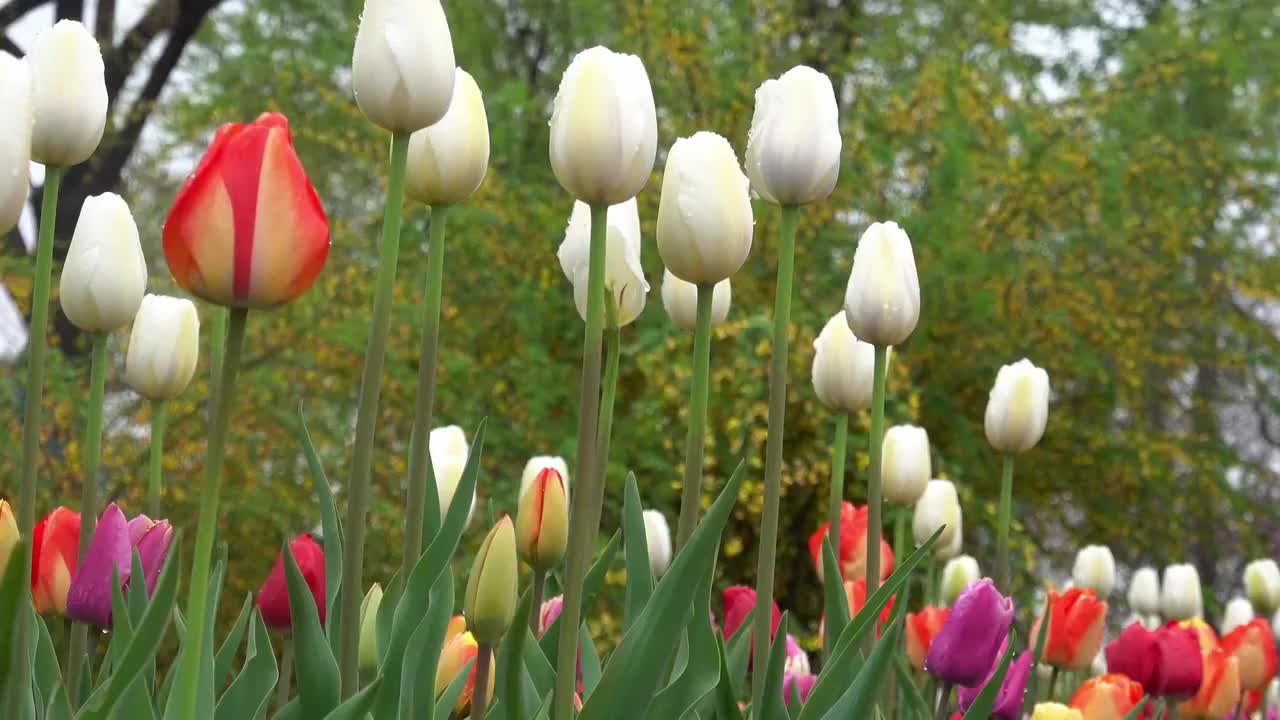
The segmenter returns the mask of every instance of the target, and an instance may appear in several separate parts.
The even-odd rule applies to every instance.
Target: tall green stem
[[[554,720],[569,720],[572,714],[576,674],[576,654],[578,627],[581,620],[582,582],[593,550],[598,529],[599,508],[590,508],[594,485],[600,481],[596,472],[597,431],[601,380],[600,374],[603,333],[605,240],[607,205],[591,205],[591,220],[587,304],[577,443],[578,490],[571,494],[570,542],[567,555],[553,709]]]
[[[601,401],[599,412],[597,439],[597,461],[596,480],[591,489],[592,494],[590,508],[594,508],[594,526],[598,527],[604,489],[607,484],[607,475],[616,392],[620,366],[620,329],[614,327],[604,333],[605,347],[605,367]]]
[[[291,632],[287,632],[284,637],[278,682],[276,689],[275,705],[277,714],[288,703],[291,692],[291,685],[294,668],[294,640]]]
[[[789,325],[794,268],[795,239],[799,218],[799,206],[782,206],[781,213],[770,375],[764,492],[757,576],[756,605],[753,615],[754,652],[752,678],[753,709],[762,707],[768,654],[771,643],[771,619],[780,497],[789,348]]]
[[[1003,460],[1003,465],[997,525],[997,557],[995,581],[997,587],[1002,593],[1009,594],[1011,590],[1010,585],[1009,546],[1011,518],[1014,459],[1012,455],[1004,455]]]
[[[841,411],[836,417],[831,466],[831,476],[829,482],[828,517],[828,537],[839,564],[842,523],[842,508],[844,497],[844,481],[847,453],[849,414]]]
[[[401,576],[407,578],[423,549],[423,533],[428,475],[426,467],[429,462],[429,438],[432,427],[433,417],[444,260],[445,223],[449,206],[441,205],[432,208],[428,228],[428,258],[427,275],[422,310],[422,332],[414,423],[411,437],[408,464],[407,517],[401,572]]]
[[[545,587],[546,573],[534,570],[532,584],[532,594],[531,605],[528,620],[528,625],[531,632],[535,638],[539,637],[540,624],[541,618],[541,608]]]
[[[384,365],[398,259],[404,184],[410,133],[396,131],[391,142],[391,164],[387,198],[384,213],[377,282],[371,328],[361,382],[346,520],[342,587],[339,592],[341,641],[340,646],[341,698],[347,698],[357,691],[359,676],[359,608],[362,598],[364,549],[374,438],[377,425],[381,379]]]
[[[148,511],[154,520],[161,517],[161,507],[164,437],[169,409],[164,401],[152,401],[151,429],[149,454]]]
[[[908,557],[914,548],[911,539],[911,532],[909,528],[909,522],[911,515],[911,510],[907,507],[901,507],[894,513],[894,557],[896,562],[900,562]],[[926,593],[925,598],[927,605],[929,597]]]
[[[693,373],[690,390],[688,435],[686,439],[685,466],[676,544],[677,553],[688,540],[697,524],[700,511],[705,439],[705,428],[708,404],[711,321],[714,284],[698,284],[697,289],[697,306],[693,355]]]
[[[880,582],[880,552],[882,532],[882,480],[881,463],[882,459],[888,346],[876,345],[874,351],[872,412],[869,442],[868,519],[866,542],[866,591],[868,597],[878,589]],[[874,637],[869,641],[874,644]]]
[[[945,720],[949,707],[949,701],[953,686],[951,683],[943,683],[941,693],[935,713],[935,720]]]
[[[491,670],[492,646],[487,643],[479,643],[477,650],[477,655],[475,667],[475,680],[472,707],[470,716],[471,720],[484,720],[487,710],[488,698],[488,683]]]
[[[213,547],[217,525],[221,478],[231,409],[236,393],[236,384],[245,334],[248,309],[232,308],[229,315],[228,330],[217,395],[212,398],[213,408],[204,479],[201,493],[198,527],[192,564],[187,611],[187,630],[183,645],[183,653],[190,661],[182,664],[182,673],[177,680],[178,703],[176,717],[196,718],[201,659],[211,628],[206,627],[206,611]]]
[[[227,337],[229,309],[221,306],[215,306],[212,311],[213,318],[210,343],[211,371],[209,390],[209,398],[218,398]],[[212,423],[216,403],[210,402],[208,406],[208,422]]]
[[[926,573],[926,584],[924,597],[926,605],[933,604],[941,606],[942,602],[941,591],[938,586],[937,573],[937,561],[931,551],[926,561],[927,572]]]

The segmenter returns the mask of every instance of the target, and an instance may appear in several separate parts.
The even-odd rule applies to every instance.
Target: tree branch
[[[114,43],[116,0],[98,0],[98,4],[95,19],[94,34],[101,47],[111,47]]]
[[[10,0],[10,2],[0,9],[0,25],[6,28],[12,23],[38,7],[49,2],[49,0]]]
[[[55,0],[55,15],[56,21],[67,20],[81,21],[83,19],[84,5],[83,0]]]
[[[155,0],[143,16],[128,32],[118,45],[105,55],[105,77],[108,95],[114,100],[133,71],[136,64],[152,41],[177,20],[178,9],[176,0]],[[104,3],[113,3],[115,0],[103,0]]]
[[[19,47],[16,44],[7,34],[0,34],[0,50],[8,53],[16,57],[20,58],[26,53]]]

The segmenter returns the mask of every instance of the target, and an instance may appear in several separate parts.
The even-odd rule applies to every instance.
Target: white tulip
[[[722,136],[709,132],[699,132],[691,137],[678,139],[669,152],[664,173],[656,231],[659,252],[668,269],[679,278],[692,283],[718,283],[729,278],[741,268],[752,246],[753,218],[749,192],[749,181],[741,169],[733,149]]]
[[[172,400],[186,389],[196,369],[199,351],[199,320],[195,305],[185,298],[149,294],[144,297],[133,323],[126,357],[125,380],[136,392],[153,401]]]
[[[1240,596],[1234,596],[1226,605],[1219,630],[1223,637],[1236,628],[1253,620],[1255,616],[1252,605],[1248,599]]]
[[[125,201],[118,195],[108,193],[87,198],[84,202],[66,255],[60,282],[60,303],[68,319],[82,330],[110,332],[127,326],[137,313],[142,302],[147,282],[147,270],[137,227]]]
[[[646,510],[642,512],[644,523],[650,566],[653,576],[658,579],[667,571],[672,559],[672,544],[669,526],[663,514],[656,510]]]
[[[18,224],[29,195],[30,185],[29,173],[33,122],[31,77],[26,62],[0,51],[0,107],[6,108],[0,115],[0,234],[6,233]]]
[[[796,66],[777,79],[766,80],[756,91],[754,112],[748,138],[745,165],[752,186],[759,195],[770,202],[781,205],[807,204],[824,200],[834,189],[839,171],[842,142],[838,120],[838,108],[833,87],[828,77],[807,66]]]
[[[108,105],[103,60],[99,44],[84,26],[77,21],[63,20],[38,34],[27,58],[31,72],[34,123],[31,144],[31,158],[46,165],[70,166],[82,163],[95,152],[104,134]],[[6,108],[5,112],[13,112],[14,108]]]
[[[567,464],[564,458],[557,456],[536,456],[529,459],[522,472],[519,496],[521,499],[543,469],[550,468],[556,470],[562,479],[567,497],[569,488],[569,476]]]
[[[1023,453],[1034,447],[1043,436],[1047,422],[1050,387],[1047,373],[1024,358],[1016,363],[1002,366],[998,373],[987,404],[984,421],[985,433],[989,443],[999,452],[1007,454]]]
[[[931,476],[930,446],[927,432],[922,428],[912,425],[899,425],[890,428],[884,435],[882,454],[882,478],[884,497],[889,501],[903,505],[912,505],[920,499]]]
[[[612,294],[619,327],[627,325],[635,319],[643,309],[649,286],[644,277],[640,259],[641,233],[636,200],[632,198],[620,204],[609,206],[607,214],[605,276],[604,282],[606,295]],[[582,318],[586,320],[590,241],[590,207],[579,200],[574,206],[558,256],[563,272],[573,285],[576,306]]]
[[[439,0],[366,0],[355,42],[352,65],[352,83],[357,104],[371,122],[392,132],[413,132],[434,125],[445,116],[453,96],[456,66],[451,36],[446,16]]]
[[[634,198],[645,185],[653,168],[657,145],[656,110],[648,75],[640,58],[615,52],[599,46],[578,53],[564,72],[554,103],[550,126],[550,159],[555,176],[564,189],[585,203],[615,205]]]
[[[941,527],[945,526],[937,541],[935,548],[949,548],[954,541],[954,537],[960,530],[961,514],[958,495],[954,484],[946,480],[935,479],[928,482],[924,491],[915,506],[912,529],[914,539],[917,545],[922,545]]]
[[[1128,604],[1131,611],[1144,616],[1160,613],[1160,579],[1158,571],[1150,567],[1144,567],[1136,570],[1131,579],[1127,597]]]
[[[669,270],[665,270],[661,290],[661,295],[664,307],[674,323],[688,330],[696,330],[697,286],[673,275]],[[714,326],[724,322],[730,309],[731,297],[730,280],[726,279],[714,285],[711,304],[711,325]]]
[[[934,548],[934,556],[936,560],[946,562],[959,556],[963,549],[963,507],[957,506],[956,510],[955,529],[951,536],[951,541],[946,545],[937,544]]]
[[[1164,573],[1161,594],[1161,612],[1169,620],[1184,620],[1203,617],[1203,603],[1200,579],[1196,568],[1189,564],[1166,566]]]
[[[457,491],[468,456],[469,448],[464,432],[458,425],[434,428],[429,435],[429,453],[440,502],[441,519],[444,518]],[[476,498],[473,490],[467,521],[475,509]]]
[[[845,310],[850,329],[860,338],[873,345],[890,346],[899,345],[909,337],[917,325],[921,304],[918,278],[910,238],[895,222],[872,223],[858,242],[845,297]]]
[[[874,347],[868,343],[860,341],[849,328],[845,312],[841,311],[830,318],[814,342],[815,354],[812,369],[812,382],[816,393],[821,402],[831,409],[851,413],[870,408],[873,393]],[[886,372],[887,363],[891,356],[891,351],[886,357]]]
[[[1107,546],[1091,545],[1078,550],[1073,569],[1074,584],[1079,587],[1092,589],[1100,599],[1108,599],[1115,585],[1116,579],[1116,568],[1113,554]]]
[[[981,579],[980,569],[976,559],[968,555],[963,555],[949,560],[944,567],[941,579],[940,590],[942,605],[947,606],[953,604],[960,594],[973,583]]]
[[[487,173],[490,151],[490,141],[483,95],[472,76],[458,67],[449,110],[442,119],[430,126],[413,133],[409,145],[405,192],[409,199],[428,205],[446,205],[459,203],[467,199],[479,188]]]
[[[1266,615],[1280,608],[1280,568],[1273,559],[1260,559],[1249,563],[1246,567],[1244,575],[1244,584],[1247,596],[1259,613]]]

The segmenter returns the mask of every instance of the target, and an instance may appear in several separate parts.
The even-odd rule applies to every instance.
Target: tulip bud
[[[839,171],[842,144],[838,121],[838,108],[833,87],[828,77],[807,66],[796,66],[778,78],[765,81],[756,91],[754,112],[748,138],[745,165],[753,189],[764,199],[779,205],[797,205],[818,202],[829,196],[834,189]]]
[[[1160,612],[1160,580],[1158,572],[1152,567],[1144,567],[1135,571],[1131,580],[1127,598],[1130,609],[1134,612],[1143,615],[1153,615]]]
[[[1188,564],[1169,566],[1165,568],[1161,593],[1161,612],[1167,618],[1173,620],[1183,620],[1201,617],[1203,613],[1201,586],[1199,576],[1195,566]]]
[[[519,493],[522,498],[543,470],[549,468],[555,470],[559,475],[567,497],[569,493],[568,487],[569,483],[569,475],[565,458],[557,456],[534,456],[528,460],[522,473]]]
[[[468,662],[472,662],[467,681],[453,708],[455,717],[464,717],[469,712],[474,691],[477,658],[479,654],[477,641],[470,632],[447,633],[438,663],[435,678],[435,697],[439,697]],[[491,672],[488,677],[488,696],[492,698],[496,673]],[[454,624],[451,620],[450,629],[454,629]],[[493,663],[491,651],[490,667]]]
[[[1013,617],[1013,599],[1001,595],[991,580],[983,579],[966,589],[951,608],[948,618],[932,642],[925,658],[925,670],[943,682],[968,687],[978,686],[1000,659],[1000,651],[1005,645]]]
[[[138,553],[146,584],[148,596],[153,594],[161,571],[171,548],[174,532],[172,526],[167,520],[153,521],[145,515],[139,515],[128,522],[129,542]],[[135,580],[130,577],[129,582]]]
[[[26,63],[4,52],[0,52],[0,76],[5,80],[0,86],[0,106],[6,109],[0,116],[0,234],[5,234],[18,224],[28,199],[30,187],[29,173],[33,119],[31,77]]]
[[[882,478],[884,497],[889,501],[908,506],[915,504],[923,494],[931,475],[931,465],[928,433],[922,428],[911,425],[899,425],[890,428],[884,435],[882,457]]]
[[[656,510],[646,510],[642,513],[644,522],[650,567],[654,578],[660,578],[667,570],[672,560],[672,544],[669,526],[663,514]]]
[[[1244,584],[1248,598],[1257,612],[1264,615],[1268,615],[1280,608],[1280,568],[1274,560],[1268,559],[1261,559],[1249,563],[1246,567],[1244,575]]]
[[[488,534],[475,559],[466,589],[464,606],[468,626],[478,642],[487,645],[496,645],[511,624],[516,609],[518,576],[515,533],[509,516],[504,515]]]
[[[515,533],[520,557],[538,573],[546,573],[556,566],[564,556],[568,540],[568,502],[562,479],[556,470],[548,467],[542,470],[528,492],[520,497]]]
[[[749,181],[742,171],[732,148],[724,138],[712,132],[699,132],[689,138],[678,139],[669,151],[663,180],[657,225],[658,249],[664,263],[672,274],[690,283],[714,284],[728,279],[742,267],[752,247],[753,217],[749,194]]]
[[[645,185],[653,168],[657,145],[656,109],[648,76],[640,57],[618,53],[598,46],[578,53],[564,72],[554,103],[550,125],[550,160],[555,176],[564,189],[583,203],[615,205],[634,198]]]
[[[429,452],[440,503],[441,518],[444,518],[460,483],[469,451],[465,435],[461,427],[455,425],[432,429],[429,439]],[[473,491],[468,518],[468,523],[475,507],[476,499]]]
[[[1053,666],[1073,670],[1082,670],[1088,668],[1101,648],[1107,609],[1107,604],[1097,598],[1091,589],[1075,587],[1061,593],[1050,590],[1047,631],[1048,635],[1044,644],[1043,661]],[[1041,615],[1033,626],[1028,644],[1035,647],[1040,632],[1045,631],[1045,616]]]
[[[617,314],[617,327],[625,326],[634,320],[643,309],[649,286],[644,277],[640,259],[641,247],[641,235],[637,204],[633,198],[608,208],[607,215],[605,274],[604,282],[606,295],[612,295]],[[575,302],[581,318],[586,319],[590,244],[590,208],[582,202],[576,202],[558,252],[558,256],[563,272],[573,285]]]
[[[1224,635],[1221,642],[1222,649],[1236,659],[1238,663],[1242,688],[1251,691],[1262,691],[1275,678],[1277,671],[1277,653],[1276,646],[1269,623],[1263,618],[1248,620]]]
[[[1240,701],[1243,688],[1241,682],[1238,660],[1222,648],[1214,648],[1203,653],[1203,681],[1194,697],[1178,706],[1177,717],[1188,718],[1222,718],[1232,711]]]
[[[323,550],[309,533],[297,537],[289,543],[289,547],[316,605],[320,622],[324,623],[326,615],[325,559]],[[266,625],[280,629],[290,629],[292,617],[284,565],[284,556],[282,552],[277,555],[273,568],[258,593],[257,604]]]
[[[378,668],[379,656],[377,644],[376,619],[383,596],[382,586],[378,583],[374,583],[362,601],[360,615],[359,666],[362,672],[372,672]]]
[[[926,656],[932,642],[945,623],[949,615],[949,609],[944,607],[926,606],[918,613],[907,613],[905,621],[905,653],[912,667],[918,670],[923,670]]]
[[[957,514],[955,528],[955,532],[952,536],[951,542],[947,546],[937,545],[934,549],[934,559],[945,562],[959,556],[963,549],[963,508],[957,508]]]
[[[672,274],[669,270],[665,270],[662,283],[661,294],[664,307],[675,324],[688,330],[696,330],[697,288],[695,284],[684,281]],[[724,322],[730,309],[731,295],[730,280],[726,279],[715,284],[712,294],[711,325],[715,326]]]
[[[543,602],[540,608],[539,615],[539,627],[538,636],[541,637],[551,626],[560,615],[563,609],[563,595],[557,595]]]
[[[20,537],[14,515],[8,502],[0,499],[0,578],[2,578],[6,570],[9,559]]]
[[[1226,605],[1219,629],[1220,634],[1225,636],[1238,627],[1247,624],[1255,618],[1253,608],[1249,600],[1239,596],[1230,599]]]
[[[935,479],[927,482],[924,492],[916,503],[912,525],[914,541],[918,544],[924,544],[940,527],[944,527],[937,541],[936,547],[946,547],[950,545],[959,529],[960,515],[960,505],[955,487],[950,481]]]
[[[872,223],[858,243],[845,297],[845,310],[849,327],[860,338],[873,345],[886,346],[900,345],[912,334],[918,321],[921,303],[918,278],[910,238],[895,222]]]
[[[1037,703],[1034,707],[1030,720],[1084,720],[1081,711],[1055,702],[1047,702],[1045,703]]]
[[[104,511],[94,529],[91,542],[69,586],[66,603],[68,617],[103,628],[112,627],[112,607],[113,577],[121,586],[131,578],[131,547],[129,539],[129,527],[124,514],[115,503],[111,503]]]
[[[110,332],[126,326],[136,314],[141,304],[147,281],[147,271],[137,228],[128,206],[120,196],[109,193],[85,199],[67,254],[60,282],[60,300],[63,311],[76,326],[87,331]]]
[[[36,525],[32,534],[32,568],[31,583],[32,601],[35,609],[39,614],[62,616],[67,615],[67,596],[73,577],[77,571],[78,547],[80,528],[80,514],[59,506]]]
[[[1016,363],[1003,366],[998,373],[986,407],[984,426],[987,440],[997,451],[1007,454],[1019,454],[1031,449],[1040,441],[1046,428],[1049,397],[1049,379],[1047,373],[1024,358]]]
[[[1083,548],[1077,553],[1073,570],[1074,584],[1079,587],[1092,589],[1098,597],[1105,600],[1111,593],[1115,585],[1116,573],[1114,557],[1108,546],[1091,545]]]
[[[1070,706],[1080,711],[1085,720],[1123,719],[1142,700],[1144,693],[1142,686],[1123,674],[1104,674],[1098,677],[1093,677],[1080,686],[1071,699]]]
[[[844,500],[841,509],[840,547],[837,552],[842,577],[847,580],[862,578],[865,583],[867,554],[867,528],[869,517],[869,510],[867,506],[856,506]],[[809,549],[815,570],[820,580],[823,575],[823,540],[827,535],[829,523],[823,523],[816,532],[811,535],[809,541]],[[880,559],[881,581],[885,580],[893,571],[894,557],[893,552],[888,543],[882,537],[880,545]]]
[[[174,399],[185,390],[194,374],[198,359],[199,337],[199,318],[194,304],[188,299],[149,294],[144,297],[133,322],[126,360],[125,379],[135,391],[154,402]]]
[[[796,675],[807,675],[812,671],[808,656],[794,636],[788,633],[785,639],[785,649],[784,672]]]
[[[474,79],[464,70],[457,68],[448,112],[437,123],[413,133],[409,145],[405,192],[407,198],[428,205],[447,205],[463,202],[476,191],[486,176],[490,151],[490,142],[486,112],[482,94]]]
[[[62,20],[38,35],[27,58],[32,74],[32,101],[34,121],[31,143],[31,156],[34,161],[48,165],[70,166],[82,163],[95,152],[104,134],[108,104],[104,64],[99,44],[80,22]]]
[[[815,354],[812,370],[812,380],[818,399],[833,410],[853,413],[870,408],[873,388],[874,346],[858,339],[849,328],[846,314],[842,311],[831,317],[814,341]],[[891,352],[886,357],[890,360]]]
[[[393,132],[413,132],[435,124],[445,116],[453,95],[455,60],[451,37],[444,11],[439,0],[418,0],[408,3],[391,0],[366,0],[356,37],[352,63],[352,83],[357,104],[368,119],[376,125]]]
[[[948,561],[943,570],[940,588],[941,598],[945,605],[952,605],[960,594],[971,585],[981,579],[981,575],[978,563],[972,556],[964,555]]]

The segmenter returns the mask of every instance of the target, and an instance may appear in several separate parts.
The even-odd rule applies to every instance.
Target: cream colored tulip
[[[749,181],[741,169],[733,149],[722,136],[709,132],[699,132],[691,137],[678,139],[668,154],[663,180],[657,224],[658,250],[668,270],[677,277],[691,283],[718,283],[729,278],[741,268],[752,246],[753,218],[749,194]]]
[[[745,165],[753,189],[764,199],[779,205],[797,205],[818,202],[832,194],[838,177],[842,143],[838,120],[838,108],[832,83],[828,77],[807,66],[796,66],[778,78],[765,81],[756,91],[754,112],[748,138]]]
[[[1144,567],[1136,570],[1130,581],[1127,599],[1130,610],[1140,615],[1146,616],[1160,613],[1160,579],[1159,574],[1154,568]]]
[[[959,528],[961,517],[958,495],[954,484],[947,480],[935,479],[928,482],[924,492],[916,504],[913,519],[913,536],[917,544],[923,544],[941,527],[945,526],[936,543],[936,548],[946,548],[950,546]]]
[[[1247,596],[1259,614],[1268,615],[1280,608],[1280,568],[1273,559],[1261,559],[1249,563],[1246,567],[1244,575],[1244,584]]]
[[[463,429],[455,425],[432,429],[429,438],[429,454],[439,497],[441,518],[444,518],[457,491],[465,466],[469,450]],[[475,509],[476,497],[473,491],[467,518],[468,523]]]
[[[490,141],[486,111],[482,94],[474,79],[464,70],[457,68],[452,97],[448,112],[435,124],[413,133],[409,145],[406,181],[406,198],[431,206],[457,204],[467,199],[479,188],[487,173],[490,151]]]
[[[1003,366],[998,373],[987,404],[984,422],[985,433],[989,443],[998,451],[1005,454],[1018,454],[1030,450],[1040,441],[1046,429],[1050,389],[1048,374],[1024,358],[1016,363]]]
[[[0,234],[6,233],[18,224],[29,196],[32,129],[33,123],[31,78],[27,64],[7,53],[0,52],[0,107],[6,108],[0,115]]]
[[[199,350],[199,320],[195,305],[188,299],[149,294],[144,297],[133,324],[126,358],[125,377],[127,383],[142,396],[154,401],[169,401],[181,394],[189,384],[197,366]]]
[[[393,132],[413,132],[434,125],[446,115],[453,97],[456,64],[450,31],[440,0],[366,0],[355,41],[352,65],[352,82],[357,105],[372,123]]]
[[[606,296],[612,295],[617,314],[617,326],[624,326],[634,321],[643,309],[649,288],[644,276],[640,258],[641,235],[637,204],[633,198],[620,204],[609,207],[607,214],[605,273],[604,283]],[[590,208],[579,200],[574,207],[558,255],[562,270],[573,286],[575,303],[581,317],[586,320],[590,242]]]
[[[911,242],[906,233],[894,222],[872,223],[858,242],[845,297],[845,310],[850,329],[860,338],[873,345],[886,346],[900,345],[912,334],[919,319],[921,304],[919,284]]]
[[[1225,607],[1219,630],[1221,637],[1229,634],[1232,630],[1253,620],[1255,616],[1253,606],[1247,598],[1236,596],[1229,600]]]
[[[982,578],[977,560],[970,555],[962,555],[948,561],[944,567],[941,578],[940,589],[942,604],[946,606],[952,605],[962,592],[972,584]]]
[[[1077,554],[1073,568],[1073,579],[1075,586],[1092,589],[1098,597],[1105,600],[1109,597],[1115,585],[1116,577],[1116,570],[1114,556],[1108,547],[1099,545],[1090,545],[1081,549]]]
[[[1172,620],[1185,620],[1203,617],[1203,602],[1200,579],[1196,568],[1188,563],[1165,567],[1161,592],[1161,611],[1166,618]]]
[[[125,201],[118,195],[108,193],[87,198],[84,202],[69,246],[60,281],[60,303],[68,319],[80,329],[92,332],[108,332],[123,328],[133,320],[141,305],[147,282],[147,270],[137,227]]]
[[[46,165],[70,166],[82,163],[95,152],[104,134],[108,105],[104,62],[98,42],[80,22],[62,20],[38,34],[27,58],[31,73],[34,123],[31,144],[31,158]]]
[[[669,316],[675,324],[689,330],[696,330],[697,296],[697,286],[673,275],[669,270],[665,270],[661,290],[663,304]],[[730,280],[727,279],[715,284],[712,292],[711,311],[711,325],[714,326],[724,322],[730,309],[731,297]]]
[[[656,510],[644,510],[643,516],[650,567],[652,574],[656,578],[663,576],[669,567],[672,559],[672,541],[669,526],[665,517],[662,513]]]
[[[830,409],[848,413],[853,413],[870,408],[873,393],[874,347],[858,339],[849,328],[846,315],[843,311],[831,317],[814,342],[815,354],[812,369],[812,382],[819,400]],[[887,363],[891,358],[891,351],[886,357]]]
[[[907,506],[914,505],[923,494],[931,476],[930,446],[927,432],[922,428],[912,425],[899,425],[890,428],[884,435],[882,455],[882,481],[885,500]]]

